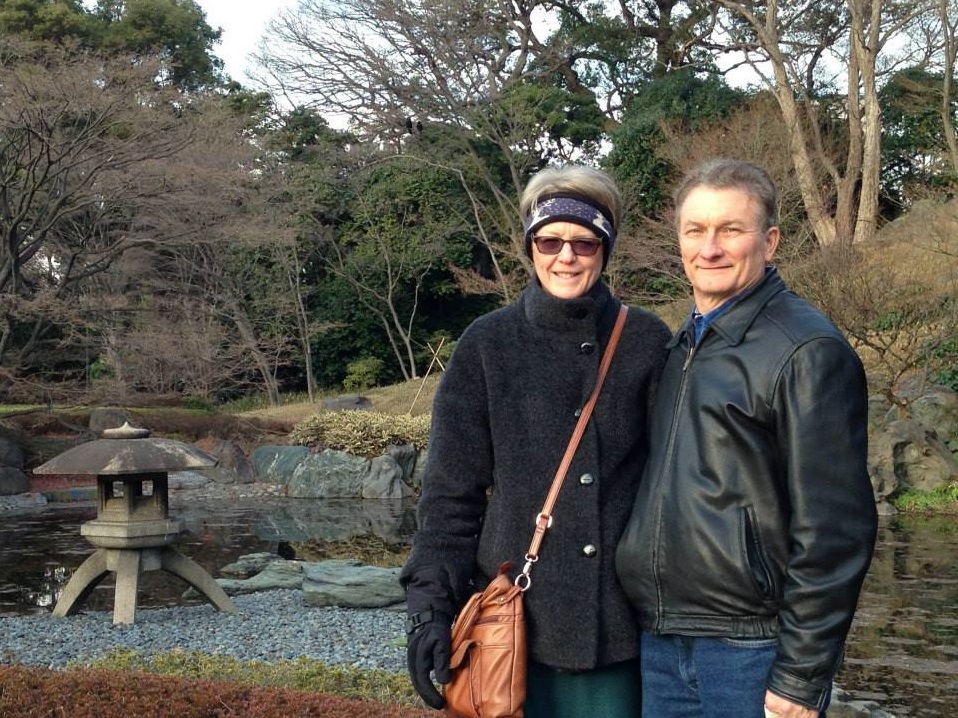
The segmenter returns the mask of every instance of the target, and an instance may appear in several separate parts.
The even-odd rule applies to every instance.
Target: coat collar
[[[533,277],[523,292],[521,299],[524,314],[530,323],[550,330],[569,331],[588,326],[594,329],[600,323],[604,324],[610,308],[617,309],[617,304],[607,286],[600,279],[584,296],[571,299],[559,299],[544,290],[537,278]]]
[[[747,293],[728,311],[713,322],[710,327],[722,336],[728,345],[735,346],[742,342],[748,329],[773,296],[783,291],[787,291],[787,287],[775,267],[769,267],[765,273],[764,277],[752,290]],[[690,330],[692,319],[690,314],[668,344],[670,349],[676,346],[679,342]]]

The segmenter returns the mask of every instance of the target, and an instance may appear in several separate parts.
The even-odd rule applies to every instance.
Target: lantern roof
[[[176,440],[164,438],[150,438],[150,430],[125,424],[120,428],[104,430],[102,439],[87,442],[67,450],[33,470],[37,474],[112,475],[155,473],[212,467],[218,462],[215,458],[191,445]]]

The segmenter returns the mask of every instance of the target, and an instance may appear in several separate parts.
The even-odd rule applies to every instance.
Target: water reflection
[[[839,683],[860,697],[878,701],[885,710],[897,716],[936,718],[952,714],[958,694],[958,561],[958,520],[954,517],[901,517],[880,527],[876,554],[864,586],[859,611],[852,632],[843,669],[838,678]]]
[[[836,681],[856,699],[877,701],[883,709],[901,718],[929,718],[950,715],[958,696],[958,524],[958,518],[898,518],[881,526],[875,558],[867,579],[849,642],[845,664]],[[341,540],[372,533],[391,543],[407,544],[415,528],[414,506],[408,502],[338,500],[257,499],[172,506],[171,514],[185,523],[186,532],[174,546],[216,577],[220,568],[244,554],[262,551],[278,552],[282,543],[312,540]],[[49,612],[72,571],[94,550],[80,535],[80,524],[96,517],[94,506],[50,507],[26,513],[0,515],[0,615]],[[138,605],[144,607],[194,603],[181,597],[187,585],[166,572],[156,571],[142,575]],[[89,609],[112,611],[113,592],[112,579],[105,580],[84,605]]]
[[[337,541],[371,533],[394,545],[408,543],[415,528],[414,505],[407,501],[311,500],[260,498],[222,502],[195,502],[171,508],[171,516],[184,523],[184,533],[172,546],[195,561],[216,578],[219,569],[243,555],[256,552],[277,552],[281,543],[308,541]],[[0,615],[39,613],[51,610],[73,571],[95,550],[80,534],[81,524],[97,517],[94,504],[84,505],[53,506],[25,513],[0,515]],[[187,599],[181,598],[188,585],[165,571],[144,572],[139,582],[138,607],[202,604],[203,598]],[[113,607],[113,574],[101,582],[82,606],[86,609],[111,611]]]

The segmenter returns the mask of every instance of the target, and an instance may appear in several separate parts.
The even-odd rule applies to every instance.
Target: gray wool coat
[[[583,406],[596,380],[599,364],[620,304],[601,281],[584,297],[562,300],[546,293],[534,278],[515,303],[479,318],[462,335],[444,373],[434,403],[431,437],[418,508],[418,527],[410,557],[400,576],[405,586],[417,572],[445,574],[450,590],[450,606],[455,610],[494,576],[501,562],[510,561],[521,568],[540,509],[577,420],[577,410]],[[629,516],[647,453],[647,417],[671,333],[663,322],[650,313],[632,308],[598,403],[564,483],[525,596],[531,659],[559,670],[581,671],[637,657],[639,648],[638,622],[615,575],[615,546]]]

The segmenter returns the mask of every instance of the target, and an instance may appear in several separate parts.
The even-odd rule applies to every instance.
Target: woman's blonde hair
[[[621,222],[622,210],[622,197],[614,180],[603,171],[583,165],[568,165],[561,167],[549,167],[540,171],[531,178],[520,197],[520,216],[524,224],[533,213],[538,199],[542,196],[558,192],[566,192],[581,195],[607,210],[614,229],[618,231]]]

